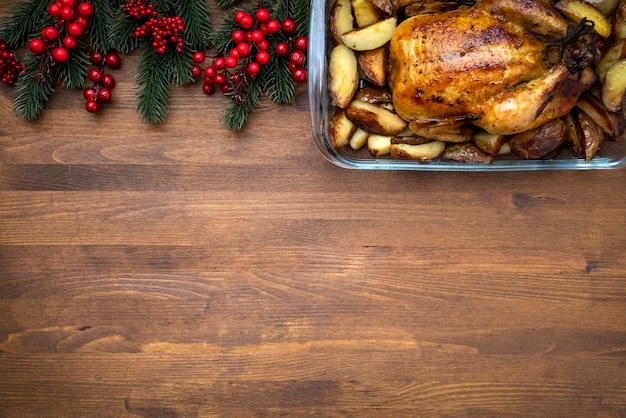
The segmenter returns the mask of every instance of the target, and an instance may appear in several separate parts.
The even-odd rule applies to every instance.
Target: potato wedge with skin
[[[617,112],[621,110],[622,102],[626,88],[626,59],[622,59],[611,66],[607,71],[602,90],[602,102],[607,109],[612,112]]]
[[[626,1],[621,1],[621,2],[617,9],[613,15],[613,39],[616,41],[620,41],[626,38]]]
[[[472,163],[488,163],[493,161],[493,156],[484,152],[473,143],[469,142],[468,143],[448,144],[442,155],[442,158],[448,159],[461,162]]]
[[[358,127],[350,138],[349,143],[350,147],[355,150],[360,149],[366,145],[368,141],[369,133],[359,128]]]
[[[538,159],[555,150],[565,141],[566,133],[566,126],[564,121],[560,119],[555,119],[537,128],[513,136],[508,142],[512,152],[518,156],[525,159]]]
[[[612,25],[605,15],[597,8],[584,0],[560,0],[553,6],[564,15],[574,22],[579,23],[584,19],[591,20],[594,24],[594,28],[598,34],[607,39],[611,35],[612,29]]]
[[[472,127],[466,126],[456,126],[454,125],[450,126],[442,125],[426,126],[419,124],[410,123],[409,126],[412,131],[417,135],[427,137],[436,140],[447,142],[459,143],[471,141],[473,133]]]
[[[337,149],[341,148],[347,145],[357,128],[346,116],[344,110],[337,110],[329,124],[329,138],[333,147]]]
[[[590,93],[586,93],[579,97],[576,107],[587,114],[612,138],[616,138],[619,134],[619,123],[617,115],[611,112],[606,108],[601,99]]]
[[[578,117],[578,122],[580,126],[580,131],[582,135],[584,157],[586,161],[590,161],[594,158],[601,146],[604,140],[604,132],[601,127],[599,127],[591,117],[583,112],[579,112]]]
[[[341,43],[333,48],[329,58],[328,70],[329,78],[329,88],[331,99],[333,104],[340,108],[345,108],[352,100],[356,93],[359,84],[358,67],[355,52]]]
[[[433,139],[420,136],[416,135],[409,135],[405,136],[395,136],[391,138],[391,143],[394,144],[421,145],[433,141]]]
[[[603,83],[605,78],[606,72],[613,64],[622,59],[626,57],[626,39],[618,42],[609,48],[603,55],[598,63],[595,68],[596,73],[600,82]]]
[[[612,14],[619,5],[620,0],[584,0],[586,1],[594,6],[603,14],[608,17]]]
[[[342,43],[341,36],[345,33],[354,29],[354,17],[352,12],[352,8],[350,0],[336,0],[330,11],[329,21],[329,25],[332,38],[335,45],[338,45]]]
[[[360,28],[354,29],[342,35],[341,38],[343,44],[356,51],[364,51],[376,49],[386,44],[391,38],[396,27],[397,19],[395,16],[377,22],[373,24]]]
[[[382,19],[382,12],[378,9],[368,0],[351,0],[352,9],[353,11],[357,27],[362,27],[370,25]]]
[[[386,85],[387,65],[388,47],[383,46],[372,50],[357,52],[357,60],[362,73],[365,80],[376,86],[382,87]]]
[[[370,134],[368,138],[367,145],[369,152],[374,157],[385,155],[390,153],[391,143],[391,137],[387,136],[374,134]]]
[[[579,111],[574,109],[563,118],[565,122],[567,131],[565,141],[574,156],[582,158],[585,154],[584,138],[582,130],[580,126],[578,115]]]
[[[380,135],[393,136],[403,131],[408,124],[396,114],[378,105],[357,100],[353,100],[346,108],[346,116],[358,127],[370,133]]]
[[[497,154],[506,140],[506,136],[502,135],[489,133],[485,131],[478,131],[473,134],[472,139],[476,146],[484,152],[488,154],[493,155]]]
[[[395,158],[425,161],[433,160],[441,156],[446,147],[445,143],[442,141],[433,141],[420,145],[400,144],[390,144],[390,154]]]
[[[393,0],[370,0],[375,7],[383,12],[385,15],[390,16],[395,14],[396,10]]]
[[[375,104],[388,103],[392,103],[392,96],[391,92],[388,88],[380,87],[366,86],[358,89],[354,99]]]

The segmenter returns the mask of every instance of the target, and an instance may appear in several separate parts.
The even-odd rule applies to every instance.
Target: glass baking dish
[[[337,166],[350,169],[435,171],[512,171],[535,170],[580,170],[620,168],[626,166],[626,141],[604,141],[601,149],[592,161],[587,162],[583,159],[572,156],[567,150],[563,150],[555,159],[537,160],[527,160],[519,158],[512,154],[497,156],[491,163],[469,163],[440,159],[427,162],[397,159],[390,156],[372,157],[366,148],[355,151],[349,148],[335,149],[328,139],[329,125],[335,110],[330,102],[327,83],[327,61],[332,42],[329,35],[328,24],[329,6],[333,0],[312,0],[308,55],[308,86],[312,135],[316,145],[324,157]]]

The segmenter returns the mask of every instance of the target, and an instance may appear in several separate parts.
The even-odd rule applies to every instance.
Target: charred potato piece
[[[379,21],[370,25],[355,29],[345,33],[341,37],[342,43],[356,51],[364,51],[376,49],[386,44],[391,38],[397,23],[397,18],[394,16]]]
[[[375,7],[369,0],[351,0],[352,9],[353,11],[357,26],[362,27],[370,25],[382,19],[382,14],[380,10]]]
[[[598,80],[598,76],[592,67],[587,67],[581,71],[577,75],[577,81],[581,83],[584,91],[592,87]]]
[[[485,131],[479,131],[473,134],[472,139],[476,146],[484,152],[488,154],[493,155],[498,154],[502,146],[505,142],[507,138],[503,135],[489,133]]]
[[[538,159],[553,151],[557,148],[564,142],[566,135],[566,128],[565,123],[560,119],[555,119],[537,128],[513,136],[508,142],[512,152],[518,156],[527,159]]]
[[[330,30],[334,44],[338,45],[342,43],[341,36],[345,33],[354,29],[354,19],[350,0],[336,0],[336,1],[331,9],[329,21]]]
[[[612,112],[618,112],[621,108],[625,90],[626,88],[626,59],[622,59],[614,64],[607,70],[604,84],[602,90],[602,101],[605,107]]]
[[[392,95],[389,89],[385,88],[368,86],[362,88],[357,91],[355,98],[357,100],[363,101],[375,104],[388,103],[392,103]]]
[[[390,154],[397,158],[424,161],[433,160],[441,156],[446,147],[445,143],[441,141],[432,141],[419,145],[401,144],[390,144]]]
[[[580,131],[582,134],[584,149],[584,157],[586,161],[590,161],[594,158],[601,146],[604,139],[604,132],[601,127],[598,126],[590,116],[583,112],[579,112],[578,117],[578,122],[580,125]]]
[[[330,96],[333,104],[340,108],[345,108],[352,100],[357,90],[359,81],[356,55],[351,49],[342,44],[340,44],[334,47],[330,55],[328,67]]]
[[[346,116],[358,127],[370,133],[374,134],[390,136],[396,135],[406,129],[407,123],[396,114],[389,110],[377,105],[357,100],[353,100],[346,108]]]
[[[391,137],[387,136],[374,134],[370,134],[368,138],[367,145],[369,152],[374,157],[385,155],[390,153],[391,143]]]
[[[604,38],[607,38],[611,35],[612,27],[610,22],[607,18],[598,8],[584,0],[560,0],[553,6],[564,15],[574,22],[579,23],[584,19],[592,21],[596,32]]]
[[[484,152],[478,147],[474,143],[468,142],[469,143],[449,144],[442,154],[442,158],[448,159],[461,162],[474,163],[488,163],[493,161],[493,156]]]
[[[579,122],[577,110],[573,110],[564,117],[564,120],[567,128],[565,142],[568,146],[575,157],[584,157],[585,153],[584,136]]]
[[[341,148],[347,145],[357,128],[346,116],[344,110],[337,110],[329,124],[329,138],[331,143],[334,148]]]
[[[385,86],[386,82],[387,67],[387,60],[388,50],[386,46],[382,46],[372,50],[357,52],[357,58],[359,66],[366,81],[380,87]]]
[[[619,137],[619,123],[617,115],[609,111],[598,97],[588,92],[582,95],[575,106],[580,109],[591,117],[610,137],[615,138]]]

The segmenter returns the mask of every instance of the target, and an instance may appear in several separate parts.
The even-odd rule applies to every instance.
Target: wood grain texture
[[[114,102],[98,117],[85,113],[80,91],[59,90],[35,124],[19,120],[11,112],[14,90],[0,85],[0,417],[204,417],[283,416],[574,417],[624,418],[626,407],[626,170],[582,172],[460,173],[356,172],[336,168],[322,157],[312,142],[306,88],[299,89],[293,107],[263,104],[240,135],[220,126],[221,98],[204,96],[196,85],[175,89],[167,122],[156,127],[142,123],[133,108],[135,57],[128,57],[118,73]],[[11,2],[0,0],[0,16]]]

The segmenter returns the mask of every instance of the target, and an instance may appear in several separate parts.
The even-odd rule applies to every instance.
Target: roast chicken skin
[[[409,18],[398,25],[390,42],[389,57],[390,61],[389,86],[392,92],[395,112],[413,126],[473,124],[491,133],[508,135],[526,131],[567,113],[574,107],[584,87],[570,76],[572,71],[560,57],[556,61],[549,52],[554,52],[553,45],[568,35],[568,23],[548,3],[541,0],[482,0],[469,8],[434,14],[417,15]]]

